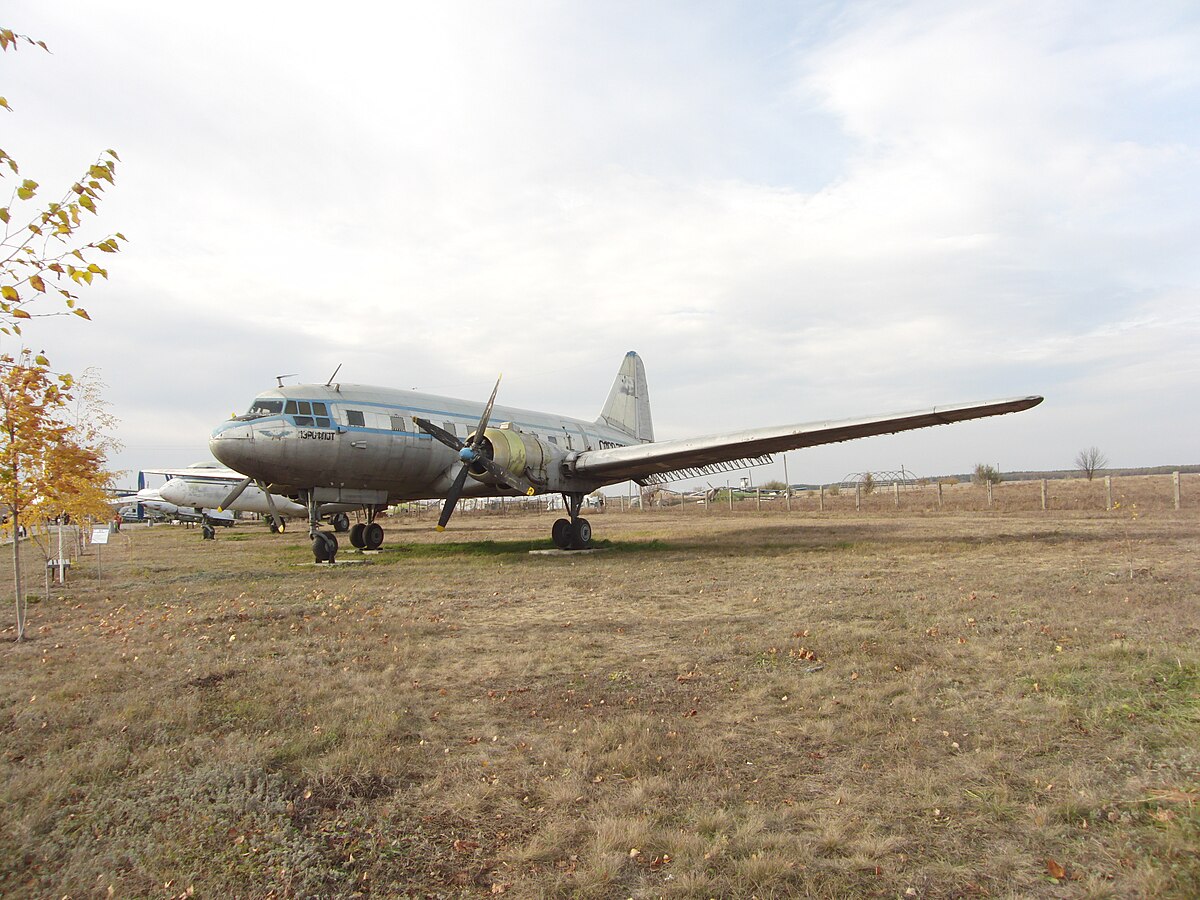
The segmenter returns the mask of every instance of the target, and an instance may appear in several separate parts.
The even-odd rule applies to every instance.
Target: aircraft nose
[[[176,479],[169,479],[159,490],[159,496],[164,500],[178,504],[182,501],[178,496],[179,492],[175,483]]]
[[[253,458],[253,430],[250,423],[230,421],[222,424],[215,429],[210,439],[210,451],[215,458],[230,469],[241,472],[245,471],[244,467]]]

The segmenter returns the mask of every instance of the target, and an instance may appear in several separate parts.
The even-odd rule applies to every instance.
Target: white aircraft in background
[[[161,518],[231,526],[235,520],[231,513],[213,510],[195,510],[178,504],[163,496],[159,488],[146,487],[139,489],[137,493],[115,498],[109,501],[110,505],[116,507],[124,517],[131,510],[128,518],[137,518],[136,507],[140,506]]]
[[[202,519],[216,522],[233,521],[229,510],[256,513],[266,517],[271,532],[284,532],[287,518],[305,518],[309,514],[306,507],[283,497],[274,497],[255,486],[248,486],[233,502],[222,505],[232,488],[244,479],[242,474],[213,464],[201,462],[183,469],[143,469],[144,474],[164,475],[168,479],[157,491],[160,500],[184,510],[189,510]],[[347,512],[358,508],[353,504],[326,504],[321,513],[338,533],[351,529]]]
[[[209,447],[216,458],[244,476],[217,508],[228,508],[253,482],[268,495],[285,495],[307,509],[316,561],[333,561],[339,545],[333,534],[319,530],[319,519],[331,503],[362,507],[368,519],[349,530],[353,546],[376,549],[383,540],[383,529],[374,519],[392,503],[421,499],[445,498],[437,529],[444,529],[460,497],[532,495],[561,492],[570,518],[557,519],[551,533],[556,546],[581,550],[590,544],[593,529],[579,514],[585,496],[603,486],[633,480],[643,485],[770,463],[772,453],[1025,410],[1042,402],[1042,396],[1030,396],[860,419],[751,429],[682,440],[655,442],[645,372],[640,356],[631,351],[624,359],[600,416],[593,421],[494,405],[499,381],[486,404],[390,388],[333,383],[279,386],[257,396],[246,413],[221,424],[213,432]]]

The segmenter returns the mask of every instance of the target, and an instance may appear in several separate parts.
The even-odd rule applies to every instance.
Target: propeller
[[[216,511],[222,512],[238,499],[252,481],[252,477],[249,476],[236,484],[232,490],[218,506]]]
[[[265,484],[249,476],[237,483],[217,508],[218,513],[229,508],[231,504],[237,500],[252,481],[264,493],[270,514],[277,531],[283,531],[282,522],[270,492]]]
[[[498,465],[482,451],[486,438],[485,434],[501,379],[498,378],[475,431],[468,442],[463,442],[455,435],[425,419],[413,417],[418,427],[457,453],[462,465],[447,495],[437,526],[437,531],[443,531],[453,512],[472,467],[479,466],[504,485],[522,491],[529,497],[537,491],[531,482],[522,476],[512,474]]]

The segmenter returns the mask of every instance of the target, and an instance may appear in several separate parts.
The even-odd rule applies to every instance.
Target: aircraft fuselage
[[[270,485],[275,493],[316,488],[322,502],[384,503],[445,497],[459,466],[454,452],[415,425],[414,417],[425,419],[465,440],[478,424],[485,404],[410,391],[347,384],[339,385],[289,385],[264,392],[255,399],[251,411],[215,428],[209,445],[214,456],[229,467]],[[567,490],[589,492],[604,482],[572,478],[561,464],[577,452],[604,447],[625,446],[635,442],[628,434],[595,422],[497,405],[492,412],[489,430],[503,426],[536,439],[544,452],[540,460],[529,460],[529,469],[538,493]],[[513,489],[471,478],[464,487],[463,496],[514,496]]]

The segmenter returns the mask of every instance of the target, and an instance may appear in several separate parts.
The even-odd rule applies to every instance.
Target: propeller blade
[[[485,468],[494,478],[510,487],[522,492],[527,496],[533,496],[536,492],[536,488],[530,480],[522,476],[518,476],[509,472],[484,455],[480,454],[475,462]]]
[[[497,380],[490,397],[486,405],[476,430],[473,445],[478,447],[485,438],[484,434],[486,430],[501,381],[502,377],[502,372]]]
[[[284,529],[283,523],[275,504],[273,497],[266,484],[259,480],[256,484],[264,494],[272,520],[276,528],[277,532],[282,532]]]
[[[217,507],[217,512],[222,512],[235,502],[249,485],[253,479],[251,477],[247,477],[239,482]]]
[[[469,472],[469,465],[464,464],[451,487],[443,507],[436,530],[440,532],[444,530],[453,512]]]
[[[465,445],[453,434],[425,419],[414,417],[414,422],[419,428],[432,436],[445,445],[456,451],[461,451]]]

